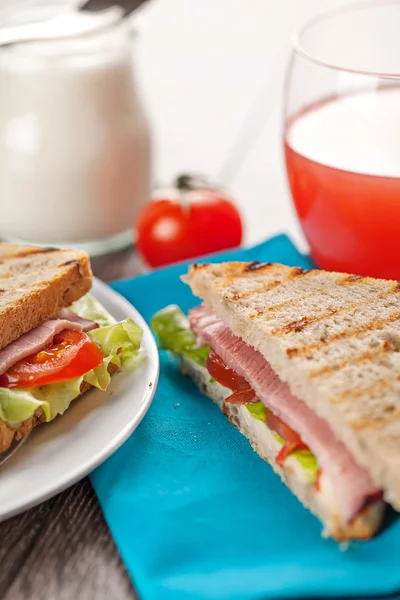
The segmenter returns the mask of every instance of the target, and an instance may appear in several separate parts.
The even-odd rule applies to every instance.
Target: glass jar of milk
[[[132,224],[139,209],[150,195],[150,149],[148,125],[139,99],[133,72],[133,58],[129,26],[125,21],[87,36],[73,39],[17,44],[0,49],[0,238],[10,241],[86,248],[93,255],[124,246],[132,237]]]

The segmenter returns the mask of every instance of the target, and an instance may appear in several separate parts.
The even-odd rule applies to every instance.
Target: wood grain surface
[[[137,597],[105,522],[100,507],[89,480],[85,479],[64,492],[38,506],[0,524],[0,600],[131,600]],[[106,281],[132,275],[143,271],[143,266],[135,253],[130,249],[92,260],[93,274]]]

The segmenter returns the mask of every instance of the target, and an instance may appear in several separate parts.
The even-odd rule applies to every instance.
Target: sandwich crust
[[[355,275],[289,267],[277,264],[253,262],[192,266],[186,279],[195,294],[201,297],[208,308],[224,321],[237,336],[262,353],[282,380],[287,382],[293,394],[305,401],[316,413],[328,422],[359,463],[368,469],[377,486],[383,488],[386,500],[400,511],[400,283]]]
[[[63,308],[67,307],[80,298],[90,290],[92,285],[92,273],[88,255],[82,251],[62,250],[55,248],[47,248],[0,243],[0,349],[55,315]]]
[[[378,531],[384,514],[385,507],[383,501],[378,501],[364,509],[354,520],[351,524],[344,523],[340,516],[335,504],[327,501],[326,496],[315,490],[315,486],[299,478],[287,462],[281,468],[276,464],[274,450],[266,445],[264,440],[260,435],[260,423],[252,417],[244,419],[247,409],[243,406],[225,403],[224,399],[232,392],[215,382],[211,383],[209,374],[206,370],[187,358],[182,358],[181,365],[181,371],[185,374],[190,376],[201,391],[215,402],[233,425],[241,431],[249,440],[255,452],[271,465],[274,471],[296,496],[304,506],[322,521],[324,528],[323,533],[324,537],[332,537],[338,541],[343,542],[358,539],[369,539]]]

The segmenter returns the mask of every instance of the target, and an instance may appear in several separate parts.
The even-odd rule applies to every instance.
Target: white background
[[[346,3],[339,0],[153,0],[141,13],[137,51],[138,76],[154,132],[156,177],[164,183],[184,169],[200,171],[218,178],[222,173],[222,180],[242,208],[246,221],[246,241],[251,244],[280,231],[288,231],[300,245],[304,244],[292,210],[282,157],[282,107],[284,75],[289,55],[292,32],[304,20],[316,13]],[[223,167],[226,156],[233,156],[227,174]]]
[[[205,173],[226,186],[242,209],[246,223],[246,243],[255,243],[279,231],[288,231],[303,248],[304,243],[291,206],[282,157],[282,108],[284,75],[289,55],[292,32],[300,23],[316,13],[346,3],[346,0],[150,0],[136,15],[138,33],[135,51],[138,81],[153,131],[154,145],[154,170],[156,181],[167,185],[174,176],[186,170]],[[0,8],[16,8],[20,6],[43,4],[41,0],[0,0]],[[64,0],[76,4],[80,0]]]

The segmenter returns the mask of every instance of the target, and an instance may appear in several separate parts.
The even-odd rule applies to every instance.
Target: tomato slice
[[[207,359],[206,366],[211,376],[219,383],[233,391],[233,393],[225,399],[225,402],[240,405],[256,402],[258,399],[254,391],[246,380],[233,370],[227,367],[223,360],[211,349]],[[269,410],[266,410],[266,423],[270,429],[279,435],[285,441],[276,458],[276,461],[279,466],[283,465],[288,456],[296,450],[305,449],[309,447],[301,440],[300,436],[277,416]]]
[[[285,443],[280,450],[275,459],[278,466],[282,467],[287,458],[296,450],[308,449],[307,445],[302,442],[298,443],[292,442],[285,442]]]
[[[266,413],[266,421],[268,426],[287,442],[298,444],[303,444],[303,442],[298,434],[293,430],[277,416],[269,410]]]
[[[206,364],[206,368],[210,374],[217,382],[231,390],[235,391],[250,388],[249,383],[242,377],[233,370],[227,367],[223,360],[211,349],[210,349]]]
[[[30,388],[42,385],[61,382],[81,376],[101,364],[103,357],[102,352],[86,333],[75,330],[64,330],[54,336],[53,343],[41,351],[18,362],[0,377],[0,387],[11,388]]]
[[[315,492],[319,492],[321,491],[321,487],[320,480],[322,472],[320,468],[317,471],[316,477],[314,485],[314,490]]]
[[[259,401],[254,391],[250,386],[248,388],[236,391],[225,399],[225,402],[240,405],[252,403]]]

